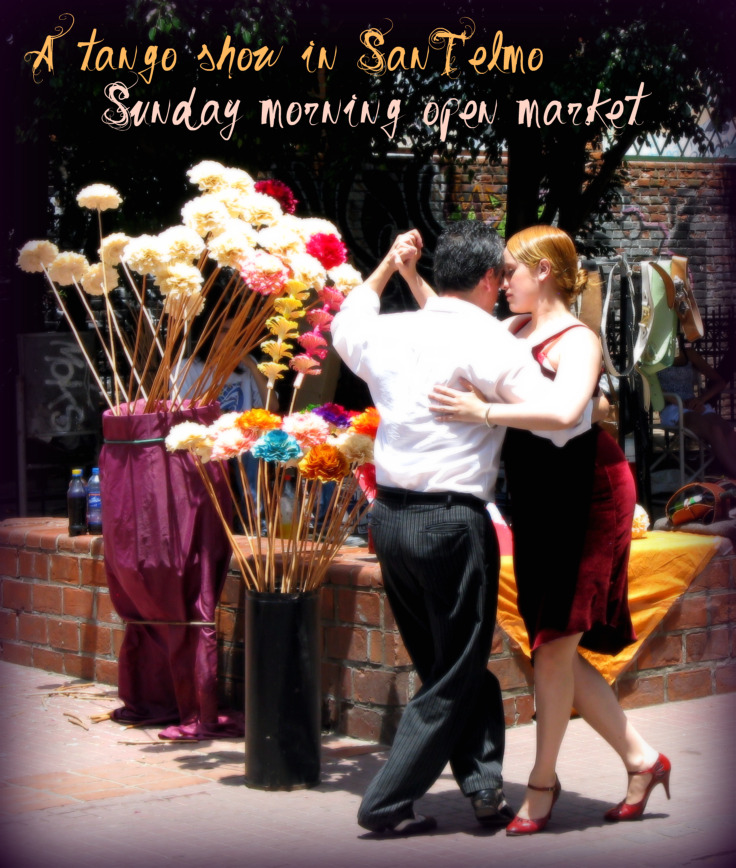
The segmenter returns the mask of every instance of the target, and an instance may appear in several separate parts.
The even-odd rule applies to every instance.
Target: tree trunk
[[[542,143],[539,131],[534,128],[521,128],[510,135],[507,146],[508,150],[507,184],[506,239],[523,228],[538,223],[539,194],[542,160]]]

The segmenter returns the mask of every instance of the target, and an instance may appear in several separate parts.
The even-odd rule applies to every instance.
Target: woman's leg
[[[577,656],[577,646],[582,634],[576,634],[549,642],[537,648],[534,655],[535,699],[537,732],[535,762],[529,777],[529,783],[537,787],[552,787],[556,780],[556,764],[562,740],[570,718],[574,692],[574,661]],[[540,792],[527,788],[524,800],[518,812],[518,816],[525,819],[540,819],[549,812],[553,797],[551,792]]]
[[[573,704],[576,710],[587,723],[606,740],[622,759],[627,770],[633,772],[651,768],[658,756],[658,752],[647,743],[627,719],[613,691],[598,670],[577,653],[573,662],[574,680],[574,691]],[[635,775],[630,777],[625,802],[632,804],[641,801],[652,775]]]
[[[685,415],[684,424],[700,438],[711,445],[716,459],[728,476],[736,478],[736,433],[730,423],[715,413],[703,413],[692,411]]]

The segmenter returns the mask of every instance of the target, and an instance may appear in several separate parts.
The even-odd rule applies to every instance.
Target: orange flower
[[[380,420],[379,414],[375,407],[369,407],[362,413],[354,417],[350,421],[350,427],[357,433],[363,434],[375,439],[377,430]]]
[[[278,429],[281,424],[281,417],[263,409],[256,408],[251,410],[241,413],[236,421],[239,428],[244,431],[251,429],[258,429],[262,431],[266,431]]]
[[[350,465],[347,459],[334,445],[324,443],[314,446],[298,465],[299,470],[306,479],[319,479],[324,482],[329,481],[336,481],[342,479],[350,473]]]

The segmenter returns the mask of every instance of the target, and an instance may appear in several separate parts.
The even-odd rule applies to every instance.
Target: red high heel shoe
[[[667,757],[660,753],[655,762],[650,768],[639,772],[628,772],[628,776],[651,774],[652,776],[643,797],[637,804],[627,804],[624,800],[603,815],[607,821],[624,821],[641,819],[650,795],[655,786],[661,783],[664,787],[668,799],[670,799],[669,781],[671,768],[671,764]]]
[[[549,787],[539,787],[529,784],[527,785],[529,789],[540,792],[552,792],[552,802],[549,811],[544,817],[537,819],[528,819],[517,816],[514,819],[506,828],[506,834],[509,836],[515,836],[528,835],[540,832],[545,828],[550,818],[555,803],[559,797],[561,790],[561,786],[557,776],[555,786]]]

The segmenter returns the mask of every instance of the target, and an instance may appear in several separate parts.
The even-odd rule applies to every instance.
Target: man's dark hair
[[[461,221],[445,229],[438,238],[434,256],[434,285],[437,292],[452,291],[468,291],[475,287],[489,269],[497,271],[503,267],[503,242],[494,229],[478,221]]]

